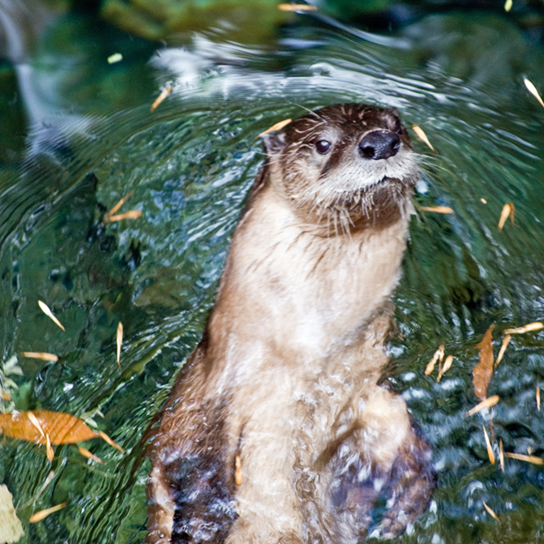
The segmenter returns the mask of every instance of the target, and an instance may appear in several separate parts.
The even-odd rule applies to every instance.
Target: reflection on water
[[[153,97],[139,89],[130,108],[107,115],[62,116],[32,132],[29,151],[19,174],[11,167],[2,171],[0,190],[1,343],[3,361],[16,354],[23,369],[14,398],[17,408],[47,408],[90,417],[128,452],[124,455],[100,442],[85,444],[105,462],[100,466],[80,456],[74,447],[58,446],[51,465],[39,446],[6,439],[0,450],[0,476],[12,492],[27,535],[21,542],[141,542],[145,533],[145,481],[149,467],[142,459],[142,435],[167,395],[174,376],[198,340],[213,299],[233,228],[263,155],[255,136],[276,122],[326,104],[355,101],[397,107],[405,123],[421,125],[438,153],[415,141],[424,170],[415,199],[419,206],[447,205],[455,210],[455,215],[418,214],[413,220],[403,279],[395,294],[399,335],[390,343],[394,358],[390,380],[399,389],[433,445],[439,481],[432,506],[402,542],[537,542],[542,529],[538,514],[544,498],[544,479],[541,467],[507,458],[505,473],[489,463],[481,423],[485,423],[494,444],[502,439],[505,451],[544,456],[544,416],[536,410],[535,388],[544,375],[544,336],[539,332],[514,337],[488,388],[502,400],[492,409],[467,418],[464,413],[478,402],[472,387],[472,369],[479,359],[476,346],[491,323],[495,323],[496,355],[503,329],[544,319],[542,222],[544,218],[542,160],[544,111],[522,85],[526,75],[542,90],[543,53],[503,18],[470,19],[459,14],[427,17],[386,40],[366,41],[359,35],[306,20],[286,31],[276,51],[216,43],[201,35],[185,50],[160,51],[148,67],[160,86],[172,81],[175,91],[152,115],[148,109]],[[422,372],[441,343],[455,360],[439,384]],[[133,190],[123,209],[143,210],[141,219],[104,224],[104,213]],[[26,522],[33,512],[68,500],[69,507],[32,526]],[[515,203],[515,226],[496,229],[500,212],[504,203]],[[36,301],[44,300],[67,327],[65,334],[41,313]],[[21,351],[53,352],[59,356],[58,364],[23,358]],[[117,322],[124,323],[125,338],[119,370],[114,350]],[[483,501],[502,519],[500,525],[485,512]],[[51,469],[55,477],[33,503]]]

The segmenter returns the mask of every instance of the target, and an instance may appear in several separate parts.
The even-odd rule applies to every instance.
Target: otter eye
[[[324,155],[328,153],[331,149],[332,145],[329,141],[325,140],[320,140],[315,143],[315,146],[318,153]]]

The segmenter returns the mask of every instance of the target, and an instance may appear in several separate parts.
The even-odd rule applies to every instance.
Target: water
[[[476,345],[493,322],[496,356],[503,329],[544,319],[543,276],[543,109],[524,88],[523,76],[542,89],[543,52],[503,17],[455,14],[429,16],[390,35],[376,37],[307,17],[285,30],[275,47],[237,46],[218,37],[197,35],[187,49],[163,51],[148,64],[153,47],[110,35],[94,58],[80,56],[97,32],[88,20],[65,23],[82,41],[57,74],[55,101],[42,100],[29,119],[47,118],[47,124],[31,131],[26,152],[20,145],[2,164],[0,180],[0,281],[2,286],[0,343],[4,361],[16,354],[24,372],[13,395],[17,409],[46,408],[90,417],[127,451],[124,455],[99,440],[84,444],[104,461],[103,466],[84,459],[73,446],[57,447],[53,464],[47,461],[43,447],[4,438],[0,452],[0,476],[12,492],[27,535],[21,542],[138,543],[145,537],[145,480],[150,466],[142,457],[142,435],[166,397],[176,373],[199,339],[214,296],[233,229],[263,155],[257,135],[276,122],[326,104],[354,101],[398,107],[405,123],[423,126],[437,153],[413,138],[421,157],[422,175],[415,198],[417,206],[447,205],[456,211],[452,216],[420,212],[413,220],[402,280],[395,294],[398,333],[391,341],[392,363],[388,374],[433,445],[439,480],[431,508],[399,543],[539,542],[544,538],[540,512],[544,497],[543,468],[507,458],[505,473],[488,462],[482,422],[507,451],[544,456],[544,415],[536,409],[535,388],[544,377],[544,332],[514,337],[487,390],[502,397],[495,409],[467,418],[464,413],[478,402],[472,387],[472,369],[479,359]],[[133,52],[132,62],[91,77],[85,67],[117,49]],[[453,366],[439,383],[422,371],[441,343],[454,358]],[[133,190],[122,210],[142,209],[141,219],[103,224],[104,213]],[[30,60],[31,74],[37,82],[48,71],[39,60],[60,52],[46,42]],[[68,500],[69,507],[34,525],[26,523],[33,512]],[[501,209],[506,202],[515,203],[515,226],[496,229]],[[148,108],[161,86],[171,82],[175,90],[153,114]],[[64,334],[40,310],[36,301],[45,300],[68,330]],[[48,351],[60,356],[56,364],[23,357],[22,351]],[[115,335],[119,320],[125,325],[120,369],[116,361]],[[81,70],[81,81],[61,86],[70,70]],[[500,525],[485,512],[483,500],[501,517]],[[78,107],[52,117],[53,111],[75,102]],[[37,499],[38,492],[52,469],[55,475]],[[112,87],[103,83],[116,69],[118,78]]]

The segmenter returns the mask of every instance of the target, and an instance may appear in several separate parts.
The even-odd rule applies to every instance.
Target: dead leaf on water
[[[64,331],[66,331],[64,327],[60,322],[54,315],[50,309],[43,301],[39,300],[38,304],[43,313],[49,317],[56,324]]]
[[[167,97],[171,92],[172,91],[172,87],[173,86],[169,85],[162,90],[160,94],[150,107],[150,111],[153,112]]]
[[[0,431],[7,436],[18,439],[45,445],[47,441],[45,435],[49,436],[51,444],[55,445],[85,441],[97,437],[97,433],[93,431],[80,419],[70,414],[41,410],[35,410],[30,412],[16,412],[0,414]]]
[[[50,353],[44,352],[22,352],[22,355],[27,358],[33,358],[43,360],[45,361],[56,362],[58,361],[58,356],[55,355]]]
[[[425,370],[425,375],[428,375],[432,373],[434,369],[434,367],[437,361],[438,361],[442,362],[444,355],[445,345],[443,344],[438,348],[429,362]]]
[[[77,446],[78,450],[81,455],[98,463],[103,464],[103,461],[98,457],[93,454],[87,449],[80,446]]]
[[[540,104],[544,107],[544,103],[538,91],[532,82],[526,78],[524,78],[524,83],[529,92],[537,99]]]
[[[541,408],[541,400],[540,385],[538,381],[536,388],[536,398],[537,408],[539,412]]]
[[[123,197],[115,204],[113,208],[106,213],[105,216],[106,217],[114,215],[121,207],[134,193],[134,191],[130,191],[128,194]]]
[[[143,212],[140,210],[130,210],[121,214],[108,216],[108,217],[104,216],[104,222],[110,223],[119,221],[127,219],[136,219],[142,216]]]
[[[117,449],[123,453],[125,453],[125,450],[110,438],[107,434],[102,431],[98,431],[98,433],[102,439],[108,443],[108,444]]]
[[[448,355],[444,362],[444,366],[440,369],[437,379],[437,384],[441,379],[445,372],[450,369],[453,361],[453,357],[452,355]]]
[[[283,3],[285,4],[279,4],[277,8],[281,11],[291,12],[300,11],[316,11],[317,7],[313,5],[305,4],[287,4]]]
[[[117,361],[119,368],[121,368],[120,361],[121,350],[123,338],[123,327],[122,322],[119,322],[117,329],[116,339],[117,347]]]
[[[425,212],[437,213],[442,214],[454,214],[454,210],[451,208],[446,206],[442,206],[430,207],[423,206],[418,209]]]
[[[486,408],[489,408],[495,405],[499,402],[500,398],[498,395],[494,395],[484,400],[470,410],[466,412],[466,415],[469,416],[473,415],[478,412]]]
[[[273,126],[256,136],[256,139],[265,135],[272,132],[280,130],[289,124],[292,120],[293,119],[286,119],[284,120],[279,122],[273,125]]]
[[[505,455],[507,457],[518,460],[527,462],[533,464],[538,465],[542,465],[544,464],[544,460],[543,459],[539,457],[521,454],[513,453],[506,452]]]
[[[483,501],[483,504],[486,510],[491,516],[494,519],[498,522],[500,523],[500,520],[493,510]]]
[[[12,495],[6,485],[0,485],[0,543],[11,544],[19,541],[25,534],[21,523],[14,509]]]
[[[497,367],[502,360],[503,357],[507,347],[511,339],[511,335],[507,334],[503,339],[500,350],[497,357],[495,364],[495,368]]]
[[[495,458],[489,438],[486,430],[484,425],[482,425],[483,430],[486,443],[487,451],[489,459],[491,463],[491,464],[495,464]]]
[[[504,474],[504,459],[503,444],[502,439],[500,439],[499,444],[499,457],[501,469]]]
[[[235,455],[235,482],[238,487],[242,484],[242,475],[241,460],[239,455]]]
[[[544,328],[544,324],[540,322],[534,322],[518,328],[506,329],[502,334],[521,334],[529,332],[533,332]]]
[[[510,217],[511,225],[512,226],[514,225],[514,221],[515,207],[513,203],[508,203],[503,206],[500,217],[498,225],[498,230],[501,232],[507,219]]]
[[[426,134],[423,130],[422,128],[417,125],[412,125],[412,128],[416,134],[418,138],[424,142],[432,151],[435,151]]]
[[[480,348],[479,357],[479,362],[473,369],[473,383],[476,396],[483,401],[487,395],[487,388],[493,374],[493,357],[492,334],[494,326],[493,323],[488,329],[480,343],[475,347]]]
[[[65,508],[69,504],[66,502],[60,504],[44,510],[38,512],[31,516],[29,520],[30,523],[35,523],[40,521],[44,519],[53,513]]]
[[[504,9],[507,13],[508,12],[511,10],[513,4],[513,0],[506,0],[504,7]]]

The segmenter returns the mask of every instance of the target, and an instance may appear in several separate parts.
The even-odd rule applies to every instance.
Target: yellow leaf
[[[436,351],[431,359],[428,364],[425,370],[425,375],[427,375],[431,374],[437,361],[438,361],[442,362],[444,355],[445,345],[441,345]]]
[[[486,443],[487,451],[489,459],[491,463],[491,464],[495,464],[495,458],[489,438],[486,430],[484,425],[482,425],[483,430]]]
[[[58,361],[58,356],[55,355],[50,353],[44,352],[22,352],[22,355],[27,358],[34,358],[43,360],[47,361],[56,362]]]
[[[422,212],[423,211],[442,214],[454,214],[454,210],[451,208],[446,206],[442,206],[430,207],[423,206],[419,208]]]
[[[497,404],[500,399],[498,395],[494,395],[484,400],[477,405],[466,413],[467,416],[471,416],[485,408],[489,408]]]
[[[540,104],[544,107],[544,103],[538,91],[532,82],[526,78],[524,78],[524,83],[529,92],[538,100]]]
[[[418,138],[422,140],[432,151],[436,151],[435,150],[422,128],[417,125],[412,125],[412,128],[416,134]]]
[[[304,4],[279,4],[278,7],[279,10],[288,12],[303,11],[313,11],[317,10],[317,7],[312,5]]]
[[[453,357],[454,356],[450,355],[445,359],[444,365],[440,370],[437,379],[437,384],[441,379],[445,372],[450,369],[451,365],[452,365]]]
[[[102,431],[98,431],[99,436],[110,445],[125,454],[125,450],[110,438],[107,434]]]
[[[50,309],[43,301],[39,300],[38,304],[43,313],[49,317],[56,324],[64,331],[66,331],[64,327],[60,322],[54,315]]]
[[[117,348],[117,361],[119,368],[121,368],[120,361],[121,350],[123,338],[123,327],[122,322],[119,322],[117,330],[116,338]]]
[[[543,459],[539,457],[521,454],[505,452],[505,456],[514,459],[519,460],[538,465],[542,465],[544,464],[544,460]]]
[[[501,469],[504,474],[504,459],[503,444],[502,439],[500,439],[499,446],[499,456]]]
[[[101,464],[103,464],[103,461],[98,457],[91,453],[88,449],[78,446],[78,449],[79,453],[85,457]]]
[[[486,510],[496,521],[500,523],[500,520],[493,510],[483,501],[483,504]]]
[[[495,363],[495,368],[497,367],[502,360],[503,357],[507,347],[511,339],[511,335],[507,334],[503,339],[500,350]]]
[[[82,420],[73,415],[43,410],[35,410],[31,412],[16,412],[0,414],[0,429],[2,433],[9,437],[45,445],[47,441],[45,435],[49,435],[51,444],[55,445],[79,442],[88,440],[99,436],[94,432]]]
[[[157,98],[153,103],[150,109],[151,112],[153,112],[166,98],[171,92],[172,91],[172,87],[173,86],[169,85],[163,89],[160,94]]]
[[[104,222],[115,222],[127,219],[136,219],[142,216],[143,212],[140,210],[129,210],[129,211],[116,215],[104,216]]]
[[[523,333],[536,331],[544,328],[544,324],[540,322],[534,322],[518,328],[508,329],[502,332],[505,334],[523,334]]]
[[[60,510],[66,507],[68,503],[65,502],[55,506],[38,512],[31,516],[29,520],[30,523],[35,523],[41,521],[47,517],[51,514]]]

